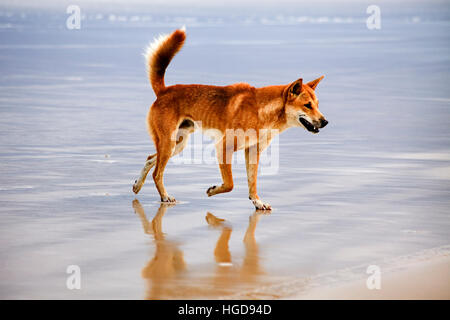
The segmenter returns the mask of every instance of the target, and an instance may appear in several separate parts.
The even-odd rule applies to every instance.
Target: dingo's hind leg
[[[163,181],[163,176],[164,170],[171,156],[181,152],[187,143],[189,134],[194,131],[194,123],[189,120],[182,121],[177,127],[171,128],[169,124],[172,123],[180,123],[174,119],[175,115],[166,114],[164,118],[156,115],[152,118],[155,122],[153,128],[158,128],[158,130],[153,130],[153,136],[157,152],[157,156],[155,168],[153,174],[153,178],[157,189],[160,195],[162,202],[176,202],[175,198],[169,196],[165,189]]]
[[[158,139],[158,142],[156,146],[157,152],[156,162],[155,169],[153,173],[153,179],[160,196],[162,202],[176,202],[175,198],[168,195],[164,186],[163,180],[163,176],[164,170],[171,156],[175,146],[175,141],[166,136],[162,139]]]
[[[156,153],[149,156],[148,157],[145,164],[140,173],[138,180],[136,180],[133,186],[133,192],[136,194],[140,191],[143,185],[150,170],[155,166],[157,157]]]
[[[181,124],[177,133],[177,139],[175,147],[173,150],[172,155],[173,156],[181,153],[186,146],[188,141],[189,136],[194,130],[194,125],[192,121],[186,120]],[[150,170],[156,165],[157,157],[157,153],[149,155],[144,166],[141,171],[139,178],[135,182],[133,186],[133,191],[136,195],[140,191],[143,185]]]

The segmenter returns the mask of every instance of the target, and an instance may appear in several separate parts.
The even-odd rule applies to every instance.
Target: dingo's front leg
[[[221,141],[216,146],[216,151],[219,164],[220,171],[222,176],[223,184],[220,186],[213,186],[207,189],[206,193],[207,193],[208,197],[221,193],[229,192],[233,189],[234,183],[233,185],[232,168],[232,157],[233,149],[227,147],[226,141]]]
[[[221,186],[213,186],[209,188],[208,187],[207,194],[209,197],[220,193],[223,193],[232,191],[234,184],[233,186],[232,169],[231,164],[219,164],[219,167],[222,175],[223,183]]]
[[[257,194],[257,175],[259,160],[260,152],[259,147],[259,143],[254,145],[249,147],[245,149],[245,154],[247,175],[248,181],[249,194],[249,198],[252,202],[255,205],[256,209],[263,210],[272,210],[270,204],[262,202]]]

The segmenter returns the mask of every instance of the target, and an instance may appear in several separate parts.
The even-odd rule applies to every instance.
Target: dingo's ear
[[[307,83],[308,86],[314,90],[315,90],[315,89],[320,81],[325,77],[323,76],[320,77],[314,80]]]
[[[288,91],[289,94],[298,95],[301,93],[302,89],[302,85],[303,81],[301,77],[300,79],[299,79],[295,81],[289,86]]]

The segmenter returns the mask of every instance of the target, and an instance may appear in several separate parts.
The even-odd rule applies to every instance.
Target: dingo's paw
[[[133,186],[133,192],[136,194],[138,194],[141,189],[143,185],[142,183],[138,183],[138,180],[136,180]]]
[[[211,187],[207,189],[206,194],[207,192],[208,197],[210,197],[216,194],[215,190],[216,192],[218,187],[219,186],[211,186]]]
[[[176,201],[176,199],[175,198],[168,195],[166,196],[161,198],[161,202],[168,203],[175,203]]]
[[[272,210],[272,208],[270,204],[262,202],[260,199],[251,199],[253,204],[254,204],[256,209],[259,210]]]

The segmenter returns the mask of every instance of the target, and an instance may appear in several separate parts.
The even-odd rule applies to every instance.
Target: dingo
[[[318,100],[314,91],[324,76],[304,84],[301,78],[287,85],[276,85],[258,88],[242,83],[225,86],[200,85],[198,84],[165,86],[164,79],[165,71],[171,60],[184,44],[186,34],[184,28],[169,35],[161,36],[150,45],[145,54],[150,82],[157,98],[149,110],[147,118],[148,129],[156,147],[156,153],[149,156],[139,178],[132,187],[136,195],[140,190],[150,169],[154,166],[153,178],[162,202],[175,202],[174,198],[168,195],[163,183],[163,172],[170,157],[181,152],[186,145],[189,136],[201,123],[202,129],[213,133],[216,146],[216,153],[223,182],[221,186],[212,186],[206,192],[208,196],[231,191],[233,186],[231,159],[234,151],[245,149],[246,167],[248,180],[249,198],[257,209],[271,210],[271,206],[261,201],[257,193],[257,175],[259,155],[270,143],[273,136],[274,129],[279,133],[290,127],[302,127],[315,134],[328,123],[318,108]],[[236,131],[244,132],[244,138],[239,140]]]

